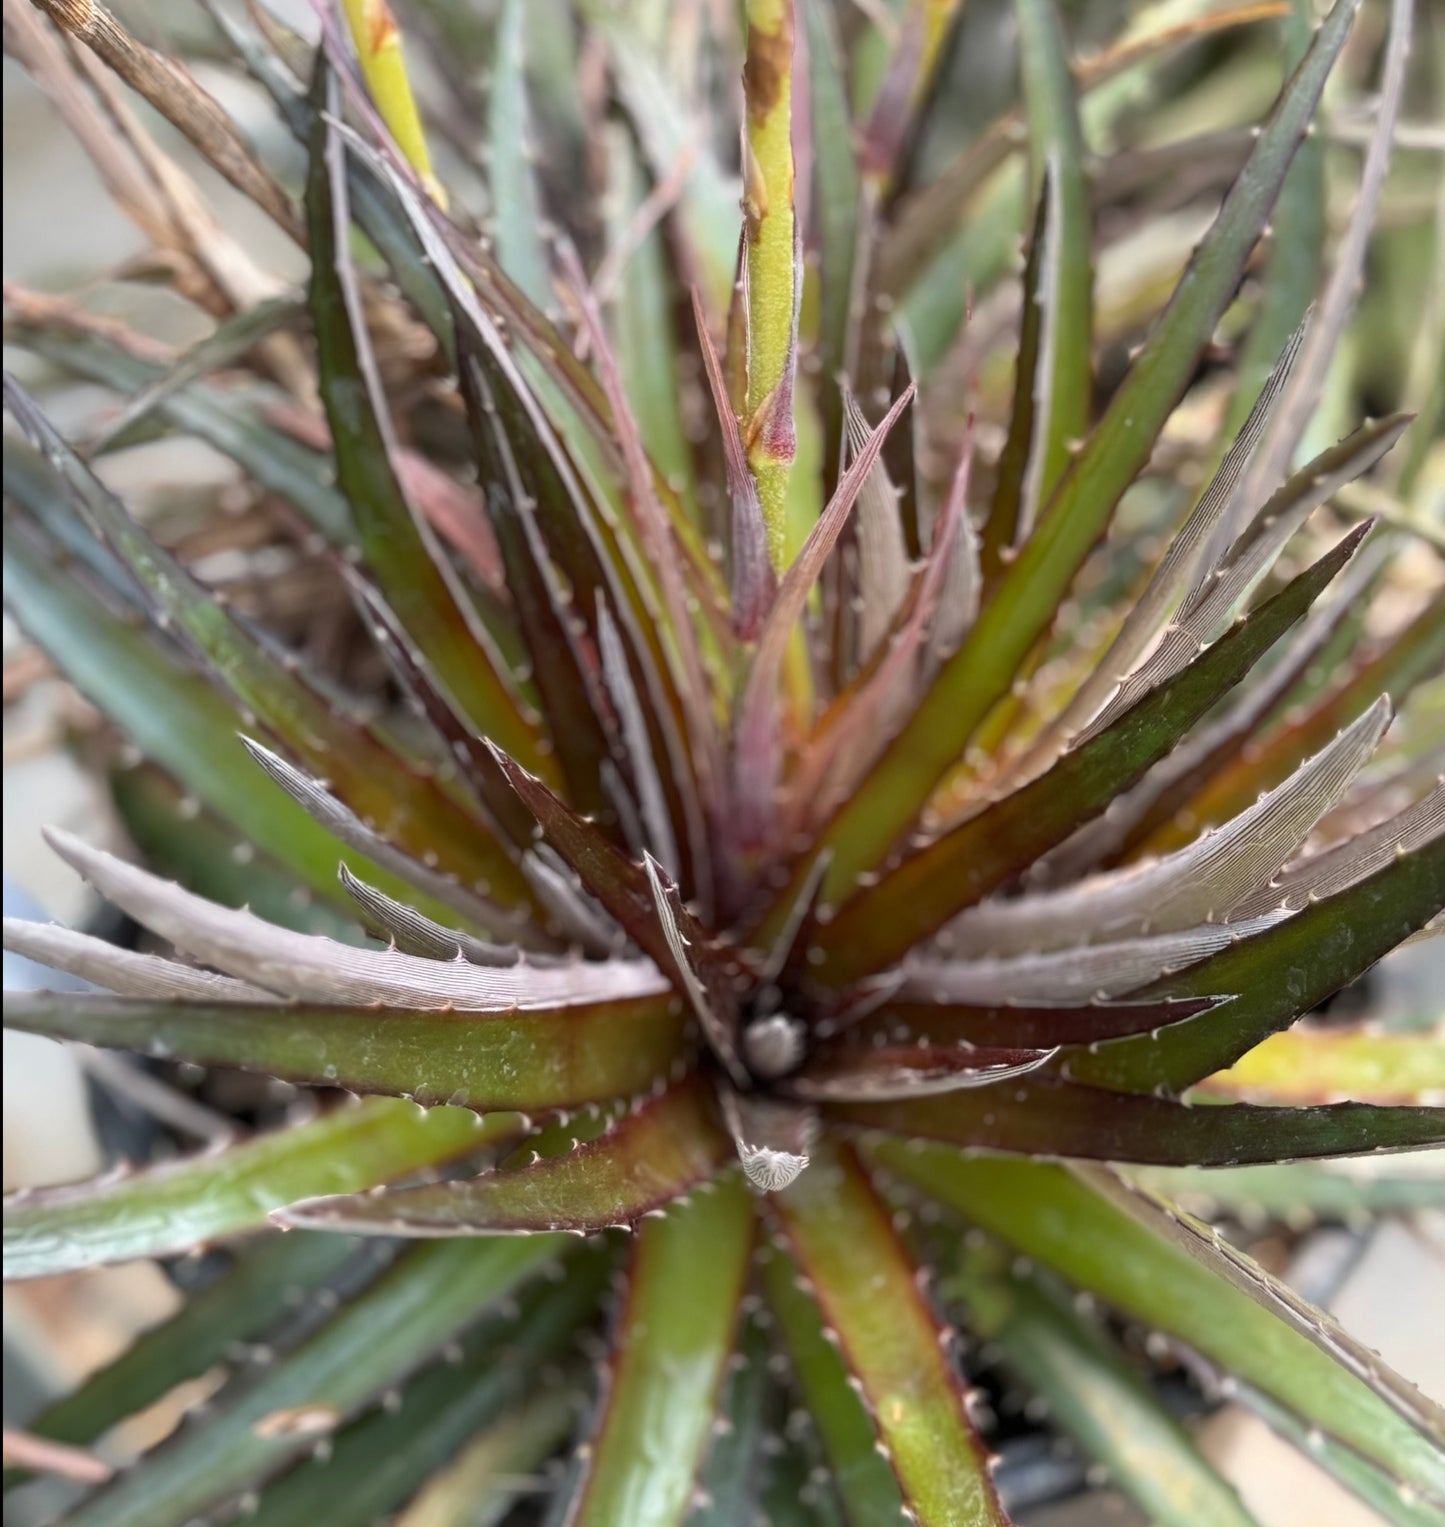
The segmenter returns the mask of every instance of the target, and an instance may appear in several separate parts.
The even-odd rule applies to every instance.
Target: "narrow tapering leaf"
[[[730,1161],[732,1146],[717,1121],[704,1085],[694,1077],[641,1104],[603,1134],[561,1155],[541,1157],[530,1164],[491,1171],[480,1177],[351,1197],[307,1199],[275,1215],[283,1225],[417,1237],[472,1235],[489,1231],[596,1230],[634,1222],[692,1191]]]
[[[311,272],[309,306],[318,344],[319,384],[335,451],[338,486],[351,507],[368,570],[473,725],[533,767],[541,766],[536,723],[521,712],[497,655],[421,521],[415,516],[397,472],[395,441],[365,320],[360,283],[350,252],[351,220],[344,147],[332,124],[338,109],[337,95],[323,61],[315,88],[319,106],[310,146],[307,203]]]
[[[670,996],[483,1014],[418,1010],[415,1006],[216,1005],[38,992],[15,994],[5,1016],[9,1027],[148,1055],[260,1071],[300,1083],[406,1096],[426,1104],[462,1104],[479,1109],[565,1108],[645,1091],[667,1074],[678,1050],[684,1026]]]
[[[963,1299],[973,1328],[982,1339],[997,1344],[1006,1365],[1049,1405],[1051,1418],[1109,1473],[1109,1480],[1162,1527],[1192,1527],[1203,1520],[1224,1527],[1258,1527],[1233,1487],[1210,1465],[1182,1426],[1102,1329],[1071,1307],[1058,1291],[1026,1273],[989,1265],[995,1258],[967,1256],[943,1286]]]
[[[1409,1419],[1362,1377],[1320,1347],[1321,1331],[1339,1331],[1321,1311],[1305,1309],[1302,1327],[1276,1293],[1266,1305],[1219,1273],[1225,1264],[1222,1249],[1208,1240],[1170,1241],[1157,1226],[1145,1225],[1065,1169],[1035,1163],[969,1160],[950,1148],[889,1144],[878,1151],[888,1168],[909,1179],[1023,1255],[1030,1256],[1133,1318],[1178,1340],[1243,1381],[1242,1399],[1256,1388],[1303,1420],[1344,1443],[1439,1504],[1445,1502],[1445,1457],[1438,1420]],[[1416,1394],[1414,1411],[1436,1409]]]
[[[1083,1086],[1044,1074],[1010,1081],[993,1091],[986,1087],[904,1101],[830,1103],[828,1116],[857,1127],[1011,1153],[1161,1165],[1228,1165],[1421,1148],[1445,1142],[1445,1108],[1379,1106],[1346,1103],[1309,1107],[1275,1107],[1247,1104],[1191,1107],[1169,1099]]]
[[[753,1234],[752,1199],[737,1181],[729,1178],[658,1219],[645,1221],[634,1244],[615,1335],[615,1350],[602,1413],[583,1477],[566,1519],[574,1527],[609,1527],[623,1520],[638,1527],[674,1527],[683,1522],[708,1440],[736,1328]]]
[[[1201,244],[1166,310],[1090,438],[1054,491],[1036,529],[959,652],[944,666],[929,695],[831,825],[827,838],[836,852],[827,887],[833,901],[861,870],[875,868],[923,806],[929,792],[955,761],[989,708],[1005,694],[1025,656],[1053,618],[1057,603],[1153,447],[1158,432],[1181,394],[1266,220],[1292,157],[1312,117],[1327,75],[1350,30],[1358,0],[1339,0],[1286,88],[1208,238]]]
[[[832,1147],[821,1155],[797,1183],[773,1201],[789,1245],[856,1380],[909,1508],[923,1527],[1007,1522],[991,1482],[984,1449],[968,1417],[961,1380],[951,1367],[935,1317],[921,1289],[917,1271],[893,1228],[887,1209],[851,1149]]]
[[[5,1278],[33,1278],[105,1263],[176,1254],[198,1244],[258,1228],[273,1208],[323,1191],[354,1191],[451,1160],[516,1133],[515,1121],[503,1116],[489,1122],[462,1108],[424,1110],[394,1099],[371,1099],[356,1107],[341,1107],[319,1119],[165,1165],[79,1184],[8,1196],[4,1208]]]
[[[140,1333],[121,1354],[27,1423],[27,1430],[39,1436],[80,1445],[88,1444],[215,1365],[232,1362],[245,1344],[271,1339],[310,1304],[312,1323],[326,1303],[333,1278],[355,1254],[355,1244],[344,1237],[313,1234],[273,1237],[242,1253],[227,1272],[187,1300],[175,1314]]]
[[[179,1527],[210,1507],[254,1485],[315,1446],[377,1393],[401,1381],[440,1347],[568,1245],[564,1238],[540,1236],[531,1238],[477,1239],[415,1248],[311,1338],[232,1400],[208,1426],[189,1430],[172,1446],[158,1451],[80,1507],[71,1517],[81,1527]]]
[[[1092,314],[1093,310],[1092,223],[1084,144],[1067,41],[1053,0],[1023,0],[1018,9],[1021,73],[1028,124],[1033,195],[1053,200],[1045,235],[1055,250],[1038,261],[1037,275],[1045,284],[1025,297],[1038,305],[1041,330],[1036,375],[1034,438],[1031,450],[1038,464],[1030,469],[1036,480],[1025,491],[1019,530],[1025,534],[1033,523],[1031,504],[1042,506],[1070,462],[1070,446],[1083,438],[1089,422],[1092,387]]]
[[[937,929],[952,915],[1016,874],[1098,812],[1177,742],[1308,608],[1349,559],[1363,538],[1357,529],[1328,554],[1125,715],[1113,727],[1066,756],[1039,780],[988,808],[908,859],[876,886],[857,895],[818,936],[826,956],[818,974],[838,982],[879,970]]]
[[[1188,1020],[1153,1039],[1149,1034],[1121,1040],[1067,1061],[1070,1075],[1109,1086],[1183,1088],[1231,1065],[1267,1036],[1284,1028],[1369,967],[1445,908],[1445,836],[1439,836],[1393,861],[1349,889],[1314,904],[1254,938],[1222,951],[1182,974],[1168,978],[1146,994],[1150,996],[1189,997],[1212,993],[1237,994],[1220,1012]]]

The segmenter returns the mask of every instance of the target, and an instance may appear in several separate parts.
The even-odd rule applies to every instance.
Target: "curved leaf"
[[[91,700],[147,755],[173,775],[183,787],[231,823],[262,852],[276,859],[313,892],[333,903],[337,900],[336,865],[346,852],[340,841],[268,785],[236,737],[234,712],[212,686],[169,651],[150,640],[23,539],[7,522],[4,540],[5,601],[21,626]],[[358,869],[393,889],[405,889],[391,877],[358,857],[352,860]]]
[[[609,1259],[585,1249],[570,1260],[563,1285],[527,1291],[520,1310],[507,1308],[462,1337],[443,1361],[409,1381],[399,1393],[400,1405],[381,1405],[338,1431],[328,1447],[301,1461],[262,1492],[252,1519],[260,1527],[370,1527],[379,1513],[397,1508],[420,1488],[422,1494],[408,1510],[425,1522],[419,1503],[448,1477],[443,1469],[480,1428],[494,1467],[510,1462],[525,1470],[542,1460],[506,1454],[506,1447],[557,1443],[573,1419],[573,1395],[537,1386],[538,1372],[566,1357],[602,1289]],[[509,1498],[506,1480],[473,1480],[472,1502],[493,1492],[501,1502]]]
[[[1053,0],[1022,0],[1017,8],[1022,84],[1029,129],[1032,192],[1055,199],[1047,235],[1060,254],[1042,262],[1038,274],[1050,284],[1027,295],[1039,305],[1042,324],[1037,396],[1042,406],[1034,426],[1039,463],[1035,500],[1042,506],[1070,462],[1070,446],[1087,431],[1092,391],[1092,216],[1074,77],[1069,65],[1068,44]],[[1020,528],[1026,534],[1033,516],[1025,513]]]
[[[320,104],[310,141],[306,201],[311,271],[308,304],[317,340],[319,389],[332,436],[338,486],[354,514],[365,567],[474,727],[535,767],[542,767],[537,725],[519,707],[500,660],[423,525],[414,514],[396,469],[396,446],[365,321],[359,282],[350,254],[351,219],[343,144],[335,131],[336,95],[323,57],[314,87]]]
[[[1236,909],[1262,889],[1299,850],[1322,817],[1336,806],[1371,758],[1392,717],[1389,700],[1383,696],[1367,712],[1280,785],[1234,819],[1163,860],[1088,877],[1063,888],[988,902],[968,909],[944,930],[939,943],[954,955],[993,957],[1059,950],[1090,943],[1166,933],[1210,923],[1243,921]],[[1256,915],[1267,915],[1279,907],[1278,897],[1264,900]]]
[[[17,422],[54,468],[83,518],[132,572],[161,617],[185,635],[234,695],[244,713],[251,712],[318,772],[330,775],[347,806],[419,856],[434,855],[441,868],[462,877],[480,892],[527,903],[531,897],[515,866],[489,835],[485,825],[351,717],[336,709],[304,680],[295,664],[284,662],[216,602],[180,563],[160,546],[131,518],[121,503],[78,458],[21,387],[6,374],[6,400]]]
[[[576,1393],[567,1389],[565,1381],[559,1387],[541,1392],[523,1402],[472,1440],[459,1455],[430,1476],[396,1519],[396,1527],[498,1527],[516,1503],[534,1492],[535,1483],[575,1425]],[[366,1503],[358,1501],[358,1525],[363,1522]],[[582,1374],[568,1375],[581,1381]]]
[[[1149,803],[1148,812],[1133,824],[1124,845],[1130,857],[1170,851],[1208,827],[1233,816],[1253,803],[1261,790],[1272,788],[1386,692],[1399,710],[1412,690],[1440,672],[1445,662],[1445,599],[1429,599],[1418,615],[1376,652],[1354,666],[1342,681],[1299,714],[1286,694],[1282,713],[1263,722],[1265,736],[1244,752],[1238,734],[1201,761],[1201,765]]]
[[[227,1273],[188,1298],[176,1314],[142,1332],[121,1355],[26,1423],[28,1433],[81,1446],[95,1441],[117,1424],[149,1407],[179,1385],[219,1363],[231,1361],[240,1345],[266,1338],[308,1299],[318,1308],[324,1301],[316,1296],[355,1254],[355,1243],[341,1236],[301,1234],[271,1237],[243,1253]]]
[[[264,922],[246,912],[219,907],[53,828],[45,839],[104,896],[182,951],[279,994],[317,1002],[380,1002],[433,1011],[451,1008],[495,1012],[519,1007],[544,1007],[576,1001],[654,996],[666,988],[662,977],[648,961],[624,960],[488,967],[455,960],[431,960],[393,950],[360,950]]]

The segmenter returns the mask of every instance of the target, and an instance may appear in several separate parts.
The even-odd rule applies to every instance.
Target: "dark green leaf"
[[[303,1460],[263,1492],[252,1520],[261,1527],[370,1527],[379,1513],[396,1509],[420,1488],[433,1493],[447,1476],[438,1473],[479,1432],[494,1445],[488,1456],[498,1472],[520,1464],[522,1473],[539,1462],[535,1450],[522,1457],[504,1452],[505,1443],[556,1446],[574,1419],[574,1402],[586,1383],[577,1369],[566,1370],[578,1391],[537,1389],[538,1370],[567,1355],[602,1289],[609,1259],[586,1249],[570,1260],[564,1285],[528,1291],[521,1310],[485,1320],[463,1338],[446,1360],[413,1379],[400,1393],[400,1406],[376,1408],[341,1430],[325,1454]],[[500,1502],[508,1499],[504,1481],[486,1476],[470,1480],[472,1503],[494,1491]]]
[[[1230,1065],[1268,1035],[1287,1026],[1364,971],[1445,908],[1445,837],[1437,837],[1342,892],[1313,904],[1262,933],[1222,951],[1180,975],[1166,978],[1146,993],[1150,997],[1186,997],[1234,992],[1234,1000],[1212,1013],[1184,1021],[1155,1040],[1147,1034],[1102,1045],[1093,1053],[1070,1055],[1064,1064],[1068,1074],[1086,1082],[1134,1089],[1165,1088],[1176,1092]]]
[[[789,1355],[801,1398],[820,1437],[834,1491],[839,1495],[848,1527],[867,1527],[901,1518],[904,1503],[896,1477],[877,1447],[878,1433],[864,1402],[847,1381],[851,1375],[837,1344],[829,1340],[821,1312],[805,1285],[801,1284],[791,1252],[780,1240],[776,1248],[765,1248],[760,1258],[763,1286],[782,1346]]]
[[[1188,1106],[1166,1098],[1109,1091],[1041,1075],[1012,1080],[1003,1085],[893,1102],[831,1103],[829,1117],[857,1127],[1011,1153],[1165,1165],[1226,1165],[1419,1148],[1445,1142],[1445,1109],[1344,1103],[1313,1107],[1271,1107],[1246,1104]]]
[[[542,756],[535,721],[523,715],[497,657],[474,614],[469,614],[438,550],[414,515],[396,471],[396,448],[365,323],[359,280],[350,256],[351,225],[343,145],[332,124],[337,106],[332,90],[329,108],[317,112],[310,144],[306,204],[312,268],[308,302],[318,346],[319,384],[335,451],[337,482],[354,515],[367,570],[474,728],[536,768]],[[315,87],[319,102],[326,99],[329,75],[323,62]]]
[[[818,978],[836,985],[878,971],[899,958],[958,913],[1012,878],[1098,813],[1168,751],[1305,612],[1358,548],[1363,526],[1223,636],[1180,673],[1166,681],[1103,732],[1062,757],[1045,775],[972,817],[909,858],[879,882],[855,896],[819,934],[817,942],[825,956],[814,969]]]
[[[268,1337],[309,1299],[318,1307],[322,1302],[314,1297],[355,1253],[355,1243],[342,1236],[300,1234],[268,1237],[252,1250],[243,1250],[232,1269],[186,1301],[174,1316],[142,1332],[121,1355],[26,1424],[27,1432],[77,1446],[92,1443],[128,1417],[141,1412],[181,1384],[219,1363],[232,1361],[238,1346]]]
[[[835,852],[827,885],[833,901],[865,870],[877,868],[994,704],[1003,697],[1029,651],[1053,619],[1060,599],[1153,447],[1158,433],[1184,390],[1272,207],[1295,150],[1308,127],[1327,76],[1349,32],[1359,0],[1339,0],[1283,93],[1244,170],[1107,411],[1048,502],[1039,524],[959,651],[946,663],[926,698],[834,821],[827,836]]]

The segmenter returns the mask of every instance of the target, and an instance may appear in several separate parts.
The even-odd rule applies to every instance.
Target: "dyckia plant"
[[[14,1463],[93,1476],[107,1432],[192,1376],[232,1365],[211,1406],[72,1506],[76,1527],[259,1523],[884,1524],[966,1527],[1007,1521],[989,1401],[1024,1388],[1154,1521],[1244,1525],[1249,1511],[1159,1396],[1157,1370],[1186,1356],[1396,1523],[1440,1522],[1445,1500],[1442,1410],[1176,1200],[1204,1190],[1222,1203],[1336,1212],[1429,1199],[1432,1181],[1260,1165],[1424,1147],[1445,1140],[1440,1037],[1308,1018],[1400,943],[1438,931],[1445,887],[1439,710],[1445,600],[1421,500],[1441,390],[1427,363],[1388,399],[1423,409],[1335,429],[1334,353],[1351,320],[1405,102],[1412,5],[1398,0],[1346,57],[1360,0],[1147,15],[1107,50],[1074,63],[1050,0],[1015,0],[1020,106],[989,128],[954,110],[962,20],[949,0],[667,6],[416,3],[410,68],[386,0],[322,7],[319,42],[217,11],[221,60],[269,97],[295,150],[262,157],[194,79],[89,0],[14,0],[5,36],[156,248],[150,265],[211,327],[180,355],[82,302],[8,287],[6,338],[34,376],[84,378],[124,399],[89,437],[69,441],[19,381],[6,380],[6,597],[17,621],[147,760],[113,776],[131,834],[175,881],[56,831],[53,849],[158,943],[129,949],[62,927],[7,922],[5,946],[92,987],[9,995],[13,1027],[174,1063],[257,1072],[304,1089],[284,1121],[224,1147],[6,1200],[5,1273],[23,1278],[222,1245],[220,1280],[15,1437]],[[109,454],[171,431],[198,437],[239,465],[271,571],[228,600],[157,509],[137,518],[105,482]],[[1257,128],[1163,144],[1136,126],[1141,81],[1206,32],[1273,58],[1282,25],[1285,83]],[[310,261],[303,295],[257,265],[132,112],[136,92]],[[1321,97],[1353,77],[1379,92],[1328,240]],[[340,642],[266,627],[266,578],[310,564]],[[1168,202],[1185,167],[1214,217],[1189,253]],[[422,111],[410,81],[431,40]]]

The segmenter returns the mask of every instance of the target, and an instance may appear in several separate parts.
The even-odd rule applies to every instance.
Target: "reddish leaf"
[[[727,1164],[733,1154],[726,1134],[720,1129],[705,1084],[695,1076],[646,1101],[597,1138],[576,1146],[565,1155],[540,1157],[527,1166],[492,1170],[479,1177],[380,1192],[304,1200],[272,1215],[287,1226],[351,1232],[428,1237],[477,1234],[482,1232],[571,1230],[590,1232],[633,1222],[676,1201]]]

